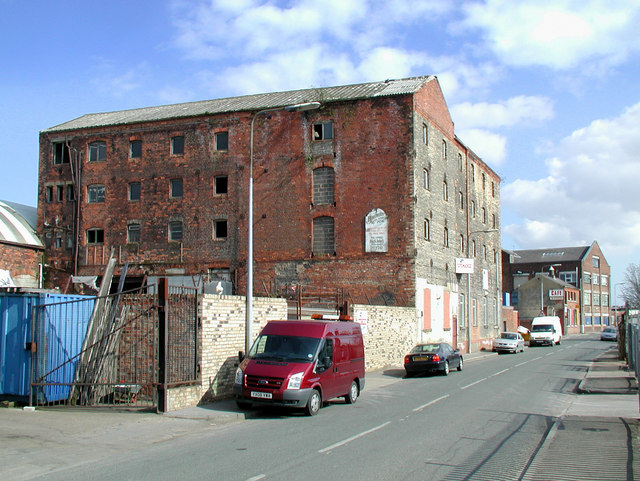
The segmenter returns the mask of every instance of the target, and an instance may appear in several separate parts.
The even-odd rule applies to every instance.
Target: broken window
[[[225,239],[227,236],[227,220],[213,220],[213,239]]]
[[[226,176],[218,176],[214,177],[214,194],[219,195],[223,195],[228,193],[228,177]]]
[[[176,136],[171,138],[171,154],[174,155],[183,155],[184,153],[184,136]]]
[[[76,200],[75,189],[73,184],[67,184],[67,201],[72,202]]]
[[[141,186],[140,182],[131,182],[128,189],[129,191],[129,200],[132,201],[136,201],[140,200],[141,196]]]
[[[64,199],[64,186],[62,185],[58,185],[56,189],[57,202],[62,202]]]
[[[104,229],[93,228],[86,231],[86,240],[87,244],[100,244],[104,243]]]
[[[106,160],[106,142],[102,141],[96,141],[89,144],[89,162],[104,161]]]
[[[313,126],[313,140],[315,141],[324,140],[328,140],[333,139],[333,122],[322,122],[320,123],[315,123]]]
[[[69,163],[70,159],[69,146],[64,142],[53,142],[53,161],[54,165]]]
[[[182,198],[183,194],[183,183],[182,179],[171,179],[170,184],[170,197],[173,198]]]
[[[105,190],[105,186],[101,184],[94,184],[87,187],[88,199],[88,203],[100,203],[105,202],[106,193]]]
[[[182,221],[169,221],[169,241],[181,241],[183,238],[183,225]]]
[[[334,169],[330,167],[323,167],[313,170],[313,203],[316,205],[329,205],[334,203]]]
[[[127,227],[127,242],[130,243],[139,243],[140,241],[140,224],[138,223],[130,223]]]
[[[313,219],[313,254],[316,255],[335,254],[334,222],[332,217],[324,216]]]
[[[226,132],[219,132],[215,134],[215,150],[220,151],[228,151],[228,132],[224,131]]]
[[[46,186],[45,191],[45,199],[47,203],[51,203],[53,200],[53,186]]]
[[[449,247],[449,238],[448,229],[449,228],[445,227],[443,233],[443,246],[445,247]]]
[[[130,142],[130,150],[129,154],[130,158],[141,158],[142,154],[142,141],[140,140],[133,140],[131,141]]]

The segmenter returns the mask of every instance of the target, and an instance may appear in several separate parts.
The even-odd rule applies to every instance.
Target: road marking
[[[523,362],[522,362],[518,364],[517,364],[513,367],[519,367],[531,361],[525,361]]]
[[[503,373],[508,371],[511,368],[508,368],[493,374],[488,377],[492,377],[497,376]]]
[[[418,407],[413,409],[414,413],[420,411],[425,408],[438,402],[449,397],[449,394],[442,396]]]
[[[486,380],[488,379],[486,378],[482,378],[472,383],[467,385],[460,388],[462,390],[464,390],[477,384]]]
[[[533,361],[537,360],[542,359],[543,356],[539,356],[539,357],[534,358],[529,361]]]
[[[246,481],[258,481],[265,478],[267,476],[264,474],[260,474],[262,475],[257,475],[253,477],[247,479]]]
[[[371,433],[380,429],[390,424],[392,422],[390,421],[382,424],[378,426],[366,431],[329,446],[318,451],[319,453],[323,453],[344,445],[352,441]]]

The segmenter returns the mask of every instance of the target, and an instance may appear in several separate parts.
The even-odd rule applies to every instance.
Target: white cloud
[[[511,127],[518,124],[543,121],[553,118],[554,114],[552,101],[547,97],[521,95],[502,102],[490,104],[485,102],[477,103],[464,102],[451,107],[452,116],[456,122],[456,126],[462,129],[472,128],[481,126],[487,128]]]
[[[640,138],[637,134],[637,127],[640,123],[640,103],[628,108],[617,118],[595,120],[589,125],[575,131],[556,146],[552,157],[547,160],[548,176],[535,181],[527,180],[517,180],[504,186],[501,191],[501,200],[504,207],[515,212],[524,220],[504,227],[505,233],[511,236],[521,247],[588,244],[596,239],[606,252],[627,254],[640,249],[640,204],[638,200],[637,180],[640,176]]]
[[[493,167],[500,166],[505,160],[507,151],[506,146],[506,137],[483,129],[474,129],[460,130],[456,128],[456,135],[476,154],[484,161]]]
[[[468,2],[463,8],[466,14],[464,26],[481,29],[489,48],[507,64],[518,66],[541,65],[560,70],[574,67],[584,63],[593,62],[602,66],[618,65],[628,57],[630,53],[640,49],[640,37],[636,34],[640,13],[640,3],[626,0],[612,0],[605,2],[597,0],[556,0],[552,3],[542,2],[538,0],[487,0],[483,2]]]

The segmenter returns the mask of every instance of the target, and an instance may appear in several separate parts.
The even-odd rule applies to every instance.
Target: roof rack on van
[[[347,321],[353,321],[353,318],[351,316],[345,315],[318,314],[314,314],[310,317],[314,320],[326,320]]]

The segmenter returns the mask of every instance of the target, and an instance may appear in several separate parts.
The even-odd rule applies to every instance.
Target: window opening
[[[142,141],[140,140],[133,140],[131,141],[130,142],[130,158],[141,158],[142,154]]]
[[[315,141],[324,140],[328,140],[333,139],[333,122],[323,122],[321,123],[315,123],[313,126],[313,140]]]
[[[105,202],[106,193],[104,185],[98,184],[88,185],[88,203],[101,203]]]
[[[228,177],[226,176],[216,176],[214,179],[214,194],[219,195],[227,194],[228,192]]]
[[[89,144],[89,162],[104,161],[106,160],[106,141],[96,141]]]
[[[104,229],[93,228],[86,231],[86,240],[87,244],[100,244],[104,243]]]
[[[139,243],[140,241],[140,224],[138,223],[132,223],[127,226],[127,242],[130,243]]]
[[[226,132],[219,132],[215,134],[215,150],[220,151],[228,151],[228,132],[224,131]]]
[[[182,179],[171,179],[170,184],[170,197],[173,198],[182,198],[183,196],[183,183]]]
[[[213,235],[214,239],[223,239],[227,238],[227,220],[215,220],[213,223]]]
[[[140,200],[141,196],[141,183],[139,182],[131,182],[133,183],[129,183],[129,200],[132,201],[136,201]]]
[[[171,138],[171,154],[174,155],[183,155],[184,153],[184,136],[176,136]]]
[[[183,238],[183,226],[182,221],[170,221],[169,224],[169,241],[181,241]]]
[[[53,161],[54,165],[64,164],[65,163],[69,163],[70,159],[70,154],[68,145],[64,142],[53,142]]]

